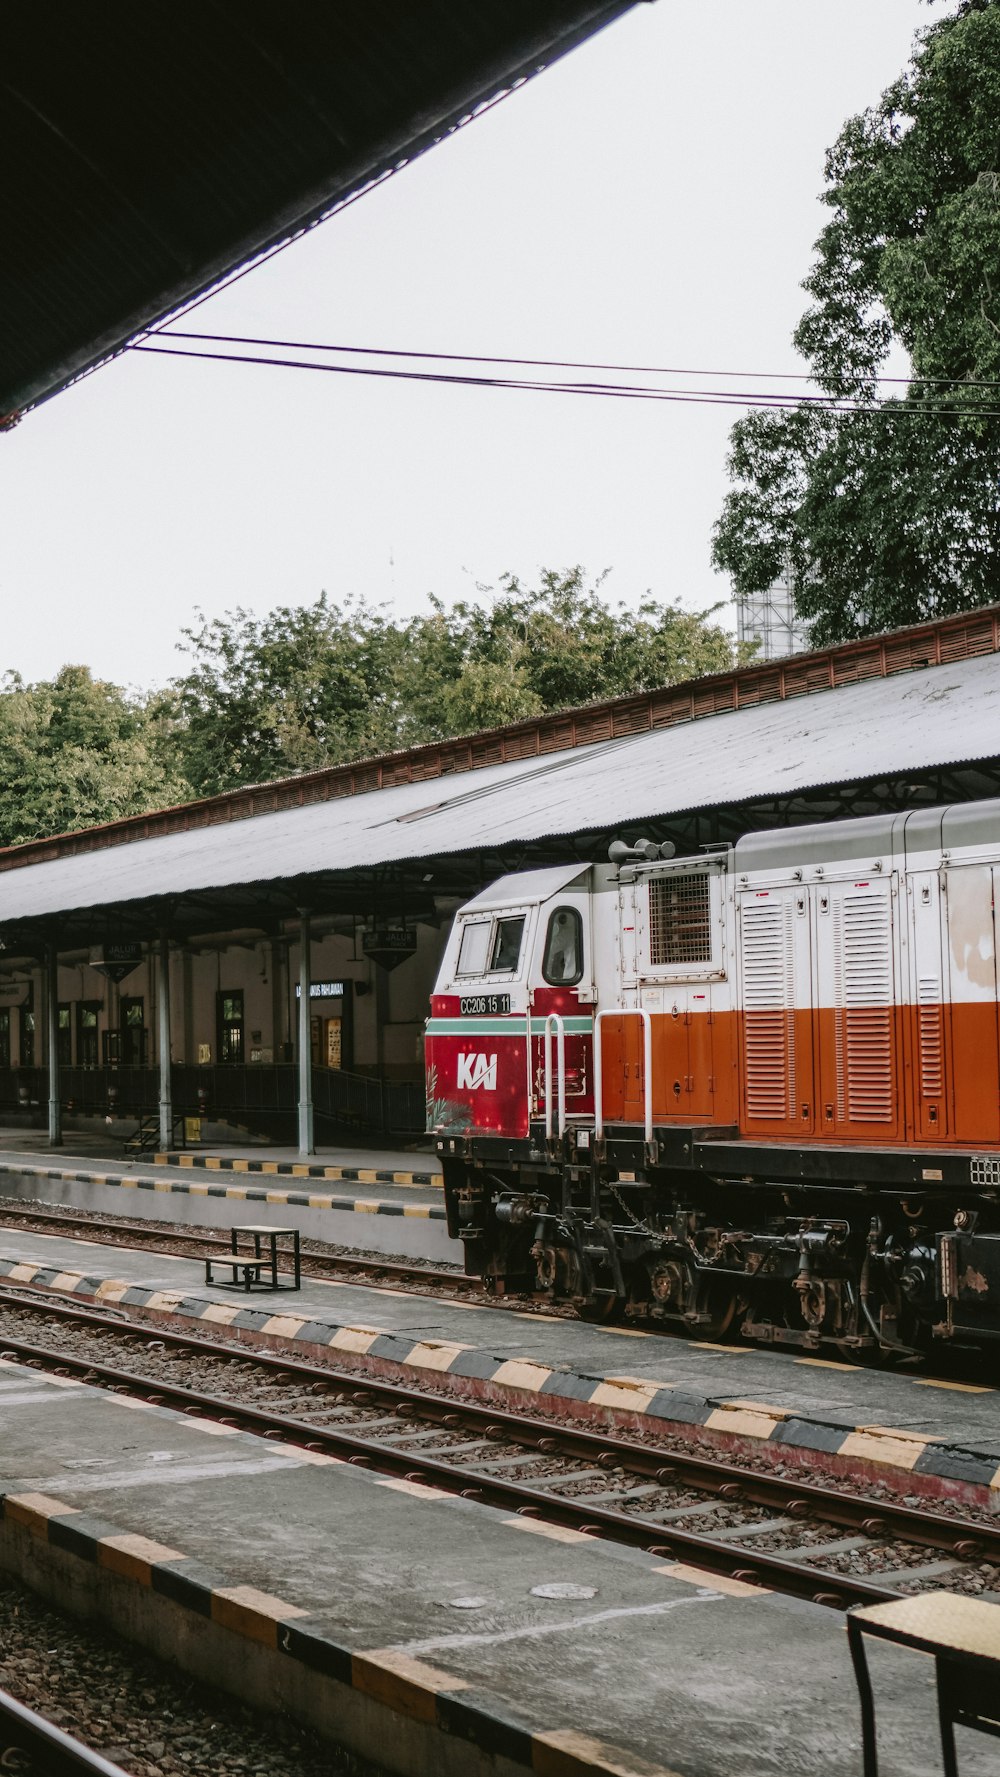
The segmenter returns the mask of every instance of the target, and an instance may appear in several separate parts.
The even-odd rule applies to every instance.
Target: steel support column
[[[299,949],[300,953],[298,1027],[298,1142],[300,1155],[307,1156],[315,1153],[311,1064],[310,982],[311,972],[310,916],[308,911],[299,909]]]
[[[62,1146],[62,1136],[59,1067],[58,1020],[58,962],[56,948],[52,942],[46,945],[46,960],[44,973],[47,1035],[48,1089],[48,1140],[51,1147]]]
[[[157,952],[157,985],[159,1100],[159,1139],[161,1150],[169,1150],[173,1139],[173,1123],[171,1077],[171,1037],[169,959],[169,942],[166,932],[161,932]]]

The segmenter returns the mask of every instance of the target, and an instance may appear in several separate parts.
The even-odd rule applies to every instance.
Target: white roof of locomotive
[[[478,895],[463,905],[461,912],[484,910],[499,906],[528,905],[544,902],[587,872],[590,866],[579,863],[506,875],[488,886]]]

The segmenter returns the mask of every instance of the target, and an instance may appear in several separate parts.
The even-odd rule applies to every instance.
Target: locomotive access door
[[[804,1137],[816,1132],[816,1110],[814,1080],[815,1041],[810,890],[800,884],[760,891],[745,890],[740,903],[742,974],[741,1048],[743,1088],[742,1125],[748,1135],[763,1136]]]
[[[950,867],[944,872],[947,942],[945,955],[948,987],[945,1024],[954,1121],[952,1135],[957,1141],[976,1146],[1000,1142],[1000,1067],[998,1061],[997,965],[995,928],[997,895],[1000,890],[1000,870],[983,863]]]
[[[815,910],[817,999],[820,1054],[820,1135],[839,1140],[865,1140],[877,1144],[894,1142],[903,1136],[898,990],[895,950],[895,876],[872,875],[870,879],[819,884],[811,890]]]

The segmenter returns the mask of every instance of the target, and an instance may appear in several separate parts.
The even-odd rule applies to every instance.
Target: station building
[[[311,1148],[315,1140],[351,1129],[406,1136],[423,1128],[423,1027],[438,962],[455,908],[492,880],[512,870],[602,858],[615,837],[672,840],[680,852],[729,843],[751,830],[1000,794],[1000,606],[877,637],[239,791],[0,851],[0,1120],[47,1119],[57,1141],[63,1115],[140,1118],[150,1145],[171,1145],[199,1117]]]

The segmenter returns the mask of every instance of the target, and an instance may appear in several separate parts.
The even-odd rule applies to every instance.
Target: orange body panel
[[[651,1015],[653,1122],[660,1125],[737,1126],[747,1137],[791,1141],[808,1139],[869,1145],[991,1146],[1000,1144],[1000,1027],[995,1003],[956,1003],[949,1006],[913,1006],[733,1013]],[[605,1122],[641,1123],[644,1114],[642,1025],[638,1017],[611,1018],[603,1024],[603,1097]]]

